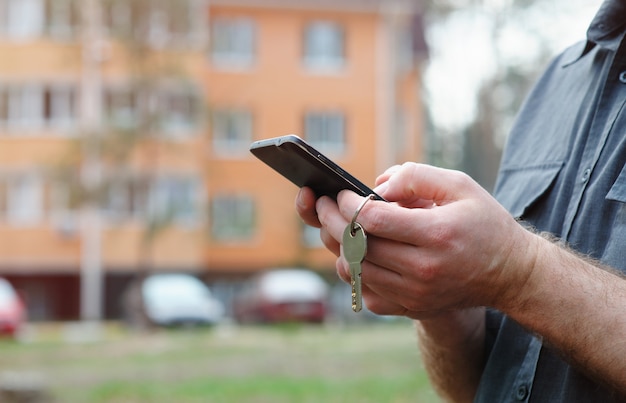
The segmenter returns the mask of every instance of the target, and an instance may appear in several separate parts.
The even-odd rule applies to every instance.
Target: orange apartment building
[[[0,0],[0,272],[26,294],[31,320],[120,318],[122,293],[139,271],[183,271],[200,275],[210,282],[230,282],[265,268],[295,265],[334,271],[334,258],[320,246],[316,232],[304,227],[292,209],[296,188],[250,155],[247,148],[253,140],[291,133],[300,134],[366,183],[372,184],[376,175],[391,164],[422,158],[420,75],[425,51],[419,15],[415,1],[315,0],[160,0]],[[84,140],[97,138],[99,147],[93,148]]]
[[[229,213],[241,220],[239,231],[219,239],[219,233],[207,245],[208,270],[227,271],[249,271],[275,266],[306,266],[322,269],[334,268],[334,257],[319,247],[317,232],[303,226],[292,208],[297,188],[252,157],[247,150],[251,141],[292,133],[300,135],[365,183],[373,185],[376,175],[392,164],[422,158],[422,123],[420,92],[420,68],[425,49],[416,1],[310,0],[213,0],[210,7],[211,49],[206,77],[209,103],[213,115],[212,144],[207,163],[207,188],[214,201],[222,198],[229,207]]]

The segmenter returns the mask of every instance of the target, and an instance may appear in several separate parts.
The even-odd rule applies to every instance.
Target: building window
[[[104,213],[109,220],[116,222],[120,222],[131,219],[140,220],[145,220],[147,216],[147,203],[150,185],[148,178],[135,178],[131,179],[120,179],[114,182],[108,187],[104,206]]]
[[[166,224],[170,222],[180,225],[191,226],[197,225],[199,221],[199,205],[200,181],[193,178],[167,177],[160,177],[153,182],[150,191],[148,202],[148,212],[150,221],[155,222],[162,222]]]
[[[43,88],[35,85],[26,85],[13,87],[9,89],[9,127],[17,129],[35,129],[41,127],[43,111]]]
[[[394,51],[396,59],[396,63],[395,64],[398,72],[403,73],[409,72],[416,67],[415,60],[415,49],[414,26],[411,24],[406,24],[398,26],[395,32],[395,47]]]
[[[305,115],[305,125],[304,130],[306,139],[321,152],[332,154],[343,154],[346,148],[345,119],[344,115],[339,112],[310,112]]]
[[[43,127],[43,98],[44,88],[37,85],[13,85],[0,88],[0,126],[10,131],[16,131],[33,129],[37,129]]]
[[[213,238],[222,241],[245,241],[250,239],[254,234],[256,221],[255,216],[255,208],[253,198],[249,196],[219,196],[212,200],[210,213],[211,221],[211,233]]]
[[[248,68],[254,63],[255,55],[255,41],[256,27],[253,20],[246,18],[235,18],[231,19],[223,18],[215,18],[211,26],[211,59],[213,64],[220,68]]]
[[[30,39],[47,35],[56,39],[75,39],[75,34],[79,25],[80,13],[76,0],[0,0],[0,34],[13,39]]]
[[[104,26],[109,35],[124,41],[133,41],[146,44],[156,48],[163,48],[174,44],[183,45],[190,43],[199,33],[204,10],[197,10],[198,3],[191,0],[130,2],[126,0],[110,0],[103,3],[103,14]]]
[[[8,189],[9,185],[6,177],[0,176],[0,221],[5,221],[8,213]]]
[[[117,129],[128,130],[139,129],[150,132],[159,130],[163,133],[175,137],[192,132],[197,129],[200,112],[199,97],[194,92],[177,89],[154,89],[150,90],[145,88],[113,88],[107,89],[104,93],[104,115],[109,126]]]
[[[103,4],[103,14],[104,26],[110,35],[119,39],[128,40],[132,38],[133,28],[133,8],[131,7],[131,3],[123,0],[111,0]]]
[[[76,124],[76,115],[77,99],[75,86],[65,86],[21,85],[0,86],[0,128],[18,134],[24,131],[48,128],[55,129],[70,129]]]
[[[344,31],[341,25],[337,23],[326,21],[317,21],[309,24],[306,28],[304,34],[304,66],[308,69],[319,71],[333,71],[344,68],[345,62],[345,38]]]
[[[39,36],[43,33],[45,13],[43,0],[0,0],[0,30],[2,34],[10,38],[17,39],[28,39]]]
[[[50,223],[57,233],[65,237],[75,236],[78,231],[79,218],[77,212],[76,202],[71,198],[76,195],[76,186],[77,177],[73,176],[62,180],[59,178],[50,182],[46,188],[45,205],[45,210],[49,215]]]
[[[139,96],[137,92],[128,88],[110,88],[104,91],[104,108],[106,120],[111,127],[122,129],[131,129],[136,127],[139,123]]]
[[[217,110],[213,113],[213,147],[216,154],[231,156],[236,155],[246,154],[253,137],[253,119],[252,114],[249,110],[243,109],[223,109]]]
[[[148,221],[152,224],[159,223],[163,225],[173,224],[187,226],[195,226],[199,224],[200,182],[197,178],[165,176],[152,179],[145,176],[118,180],[109,186],[104,206],[104,212],[108,219],[114,222],[121,222],[131,219],[143,221]]]
[[[192,9],[190,1],[181,1],[179,0],[156,3],[152,5],[148,17],[148,42],[156,47],[163,47],[170,43],[177,43],[184,42],[191,38],[194,25]]]
[[[53,38],[67,40],[73,39],[78,30],[80,18],[80,10],[75,0],[45,0],[45,28],[46,34]]]
[[[15,225],[32,225],[41,222],[44,216],[43,205],[44,195],[43,188],[43,184],[40,178],[34,174],[18,174],[16,175],[11,175],[8,179],[5,192],[6,192],[6,217],[8,222]]]
[[[9,108],[9,102],[10,98],[9,91],[5,88],[0,88],[0,130],[8,128],[9,122],[9,115],[10,117]]]
[[[178,135],[188,133],[194,130],[197,126],[199,114],[199,101],[197,96],[191,93],[182,91],[161,91],[159,94],[159,112],[161,129],[167,134]]]
[[[50,127],[60,129],[73,127],[76,122],[77,113],[76,109],[77,105],[76,90],[74,87],[64,86],[55,86],[45,89],[44,94],[43,107],[44,119]]]

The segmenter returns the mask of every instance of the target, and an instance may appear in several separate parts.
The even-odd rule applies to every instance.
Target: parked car
[[[267,271],[255,276],[245,284],[240,292],[236,295],[233,305],[233,312],[236,320],[241,323],[309,322],[320,323],[325,320],[327,313],[328,285],[319,274],[309,270],[297,268],[293,269],[276,269]]]
[[[161,326],[194,325],[215,325],[222,319],[224,312],[223,305],[212,294],[207,285],[193,275],[175,273],[152,274],[139,283],[139,287],[132,285],[126,297],[126,315],[131,324],[140,325],[139,321],[144,320],[154,325]]]
[[[0,278],[0,335],[4,336],[15,337],[25,323],[27,316],[26,307],[22,299],[9,282],[5,278]]]

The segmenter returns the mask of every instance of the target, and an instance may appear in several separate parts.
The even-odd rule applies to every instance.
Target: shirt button
[[[591,171],[589,168],[585,170],[581,178],[581,183],[585,183],[589,180]]]
[[[621,82],[625,84],[626,84],[626,71],[622,71],[619,76],[620,83]]]
[[[527,385],[523,384],[518,387],[518,388],[515,395],[516,399],[520,401],[524,401],[527,397],[529,393],[529,390]]]

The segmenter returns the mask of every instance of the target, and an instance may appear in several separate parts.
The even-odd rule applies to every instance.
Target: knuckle
[[[473,183],[473,179],[466,173],[461,171],[450,171],[450,178],[451,184],[457,188],[462,189],[467,189]]]
[[[421,304],[413,300],[411,300],[404,304],[405,309],[412,312],[420,312],[423,308]]]
[[[374,234],[380,233],[384,226],[387,221],[386,215],[383,209],[372,208],[368,208],[365,212],[361,213],[365,216],[363,221],[367,223],[367,231]]]

